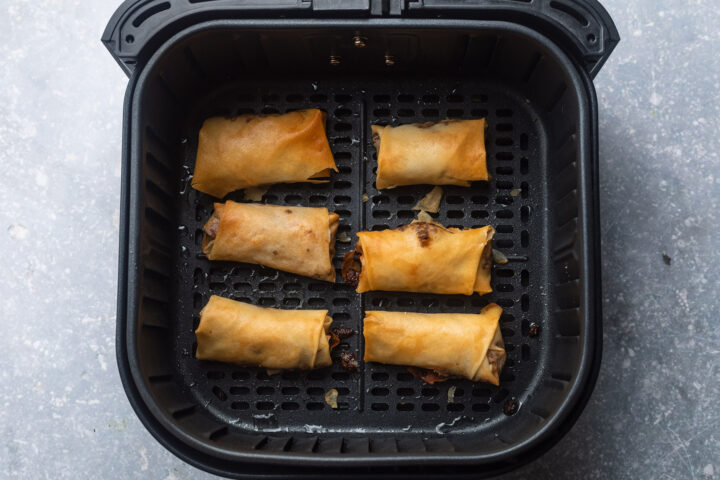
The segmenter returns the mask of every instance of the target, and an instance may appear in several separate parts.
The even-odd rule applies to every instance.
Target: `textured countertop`
[[[719,242],[720,152],[720,13],[714,0],[604,0],[624,39],[595,81],[599,101],[604,319],[604,359],[595,392],[574,429],[548,454],[507,478],[618,478],[641,479],[720,478],[720,267]],[[122,101],[127,80],[98,38],[119,0],[4,0],[0,5],[0,235],[0,436],[0,476],[27,478],[122,478],[195,479],[212,477],[185,464],[161,447],[137,420],[122,390],[115,363],[114,340]],[[673,259],[666,266],[663,252]]]

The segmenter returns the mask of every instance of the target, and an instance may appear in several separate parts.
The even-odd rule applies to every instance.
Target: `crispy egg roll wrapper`
[[[259,307],[213,295],[200,313],[200,323],[196,331],[197,343],[196,357],[200,360],[210,360],[276,369],[313,369],[331,365],[330,349],[328,339],[328,331],[332,321],[327,310],[283,310]]]
[[[309,109],[282,114],[262,115],[248,114],[232,118],[216,117],[206,119],[199,133],[198,148],[192,186],[199,191],[221,198],[232,191],[249,187],[279,183],[306,182],[323,182],[322,177],[328,177],[332,170],[337,171],[325,131],[325,113],[317,109]]]
[[[347,272],[355,258],[356,267],[360,267],[357,289],[359,293],[376,290],[471,295],[476,292],[482,295],[493,291],[490,284],[492,253],[491,240],[495,231],[491,226],[474,229],[445,228],[436,223],[414,222],[393,230],[358,232],[359,239],[355,251],[346,254],[342,272],[348,282]],[[359,252],[359,256],[351,257]]]
[[[489,304],[478,314],[431,314],[400,312],[368,311],[364,320],[364,330],[365,346],[364,361],[424,368],[447,375],[462,377],[475,381],[484,381],[497,385],[506,355],[499,324],[502,308],[495,304]]]
[[[443,121],[401,125],[396,127],[372,125],[373,142],[378,150],[378,163],[376,185],[377,189],[387,189],[399,186],[421,184],[469,186],[472,181],[489,179],[486,161],[485,136],[486,122],[484,118],[474,120],[447,120]]]
[[[213,215],[204,226],[203,251],[210,260],[221,260],[243,262],[257,264],[317,279],[331,282],[335,280],[335,270],[331,261],[334,254],[335,235],[339,224],[339,215],[324,208],[298,207],[240,203],[228,201],[223,204],[215,202]]]

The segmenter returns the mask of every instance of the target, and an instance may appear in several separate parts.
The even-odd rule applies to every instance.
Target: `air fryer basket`
[[[126,100],[123,203],[118,310],[118,361],[126,391],[141,420],[160,441],[180,457],[202,468],[229,476],[290,473],[317,476],[316,467],[380,473],[401,465],[405,474],[449,472],[490,474],[523,463],[551,446],[572,423],[592,390],[601,352],[599,253],[597,242],[596,100],[588,73],[599,61],[577,63],[544,35],[519,24],[494,20],[301,18],[268,20],[228,18],[187,25],[170,38],[147,37],[148,56],[116,57],[133,72]],[[327,184],[272,185],[263,203],[327,207],[341,215],[341,230],[353,238],[352,243],[337,242],[334,263],[339,273],[342,257],[355,243],[354,232],[398,227],[416,217],[411,207],[431,189],[428,185],[380,191],[374,188],[376,153],[369,136],[370,125],[484,117],[488,119],[487,148],[491,182],[475,182],[470,188],[446,187],[437,220],[447,226],[470,227],[493,225],[498,231],[493,245],[511,260],[493,268],[493,293],[484,297],[377,292],[359,295],[339,278],[334,285],[254,265],[208,261],[201,252],[202,227],[217,200],[190,188],[199,127],[207,116],[282,112],[312,107],[328,112],[327,133],[340,172]],[[360,373],[345,372],[336,357],[343,350],[362,358],[362,318],[365,309],[435,312],[475,312],[491,301],[503,306],[501,325],[509,356],[498,387],[459,379],[428,386],[400,367],[362,363]],[[336,325],[351,326],[357,333],[338,347],[333,367],[307,372],[292,371],[270,376],[264,370],[195,360],[195,333],[201,308],[212,294],[276,308],[328,308]],[[331,387],[339,391],[339,409],[330,409],[322,397]],[[513,415],[505,408],[511,400],[520,406]],[[538,336],[529,335],[532,322],[541,326]],[[360,36],[366,47],[354,47],[352,38]],[[120,30],[120,43],[132,36]],[[226,197],[241,201],[241,193]]]

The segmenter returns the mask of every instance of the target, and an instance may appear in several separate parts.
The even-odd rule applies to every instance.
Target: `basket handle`
[[[166,39],[190,25],[204,21],[229,18],[271,18],[281,16],[288,18],[341,17],[371,17],[454,18],[508,21],[525,25],[549,37],[568,52],[594,78],[620,39],[617,29],[608,13],[597,0],[125,0],[112,16],[102,36],[102,41],[128,76]]]
[[[549,37],[579,62],[592,78],[596,76],[620,40],[618,31],[610,15],[598,0],[409,0],[406,6],[406,16],[439,16],[453,18],[470,18],[508,21],[525,25]]]

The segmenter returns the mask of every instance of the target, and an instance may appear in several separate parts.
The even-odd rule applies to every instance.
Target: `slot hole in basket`
[[[219,400],[224,401],[228,398],[226,393],[218,386],[214,386],[212,389],[213,394],[219,399]]]
[[[433,411],[437,411],[441,408],[438,404],[434,403],[425,403],[421,405],[422,412],[423,411],[427,411],[429,412]]]
[[[523,361],[528,361],[530,358],[530,349],[529,345],[525,344],[523,344],[521,348],[521,357]]]
[[[375,396],[386,396],[390,393],[388,388],[380,387],[376,387],[371,390],[372,395]]]
[[[267,386],[261,386],[256,389],[256,393],[259,395],[272,395],[275,391],[273,387]]]
[[[514,276],[514,271],[509,269],[496,269],[494,273],[497,277],[504,278],[509,278]]]
[[[439,394],[439,389],[435,387],[423,387],[421,391],[422,396],[427,397],[431,397],[435,396]]]
[[[402,402],[397,404],[397,407],[396,407],[398,411],[410,411],[414,410],[414,404],[410,403]]]
[[[500,403],[501,402],[509,395],[509,391],[507,389],[503,388],[497,392],[493,397],[493,401],[496,403]]]
[[[371,376],[372,380],[377,381],[385,381],[389,379],[389,374],[385,372],[375,372],[371,374]]]

